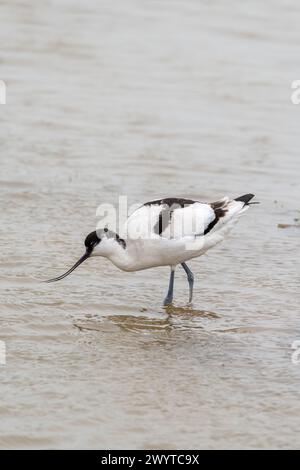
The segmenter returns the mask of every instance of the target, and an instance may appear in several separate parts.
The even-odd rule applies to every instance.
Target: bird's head
[[[85,248],[85,252],[83,256],[65,273],[58,277],[44,281],[48,283],[58,281],[66,277],[70,274],[80,265],[86,260],[91,257],[98,256],[109,257],[113,253],[116,248],[116,243],[124,248],[126,247],[125,241],[118,236],[118,235],[106,228],[94,231],[87,235],[84,242]]]

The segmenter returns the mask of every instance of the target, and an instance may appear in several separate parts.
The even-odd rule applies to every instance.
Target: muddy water
[[[1,158],[0,189],[1,232],[0,299],[0,339],[6,343],[6,365],[1,366],[0,434],[1,448],[266,448],[299,447],[300,414],[299,393],[300,366],[291,362],[291,343],[300,338],[299,313],[299,227],[278,228],[278,224],[295,225],[299,216],[299,107],[290,103],[291,82],[299,77],[300,8],[297,1],[257,2],[179,0],[175,2],[137,0],[28,2],[12,0],[1,2],[0,55],[0,77],[7,85],[7,105],[0,105]],[[263,204],[250,208],[227,241],[190,265],[196,276],[194,308],[187,308],[187,285],[183,270],[176,273],[175,306],[166,311],[161,307],[168,283],[168,269],[162,268],[131,274],[121,272],[104,260],[91,260],[62,283],[44,285],[39,280],[59,274],[83,253],[83,237],[96,226],[95,208],[102,202],[117,202],[119,194],[127,195],[130,204],[164,196],[180,195],[210,201],[224,195],[234,196],[253,191]]]

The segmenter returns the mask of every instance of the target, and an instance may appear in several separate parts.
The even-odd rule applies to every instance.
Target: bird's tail
[[[249,209],[250,204],[254,204],[250,202],[254,197],[254,194],[246,194],[235,199],[231,200],[227,197],[226,197],[219,201],[213,202],[212,206],[215,211],[219,211],[220,217],[216,228],[226,230],[234,224],[236,223],[239,218],[245,211]]]
[[[236,201],[243,202],[245,207],[253,204],[260,204],[260,202],[259,201],[249,202],[250,201],[256,196],[250,193],[239,197],[234,200]]]
[[[253,194],[249,193],[234,199],[235,201],[239,201],[243,203],[245,204],[243,205],[249,205],[249,201],[250,201],[256,196]]]
[[[255,196],[256,195],[250,193],[241,196],[229,202],[228,207],[228,213],[232,215],[233,216],[238,216],[245,212],[247,210],[248,210],[250,205],[258,203],[259,202],[250,202]]]

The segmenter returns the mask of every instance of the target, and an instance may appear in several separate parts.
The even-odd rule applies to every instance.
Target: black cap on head
[[[100,243],[101,239],[97,234],[97,232],[96,231],[93,231],[86,237],[85,242],[85,246],[88,252],[91,252],[94,248],[96,246]]]

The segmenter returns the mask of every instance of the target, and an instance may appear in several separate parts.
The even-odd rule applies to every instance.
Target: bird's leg
[[[181,263],[181,265],[185,271],[187,275],[187,279],[189,284],[189,303],[191,303],[192,302],[193,294],[194,276],[192,272],[189,268],[186,263]]]
[[[175,272],[175,267],[173,266],[171,266],[171,270],[169,284],[168,292],[166,297],[164,300],[164,305],[166,306],[172,303],[173,297],[174,280]]]

